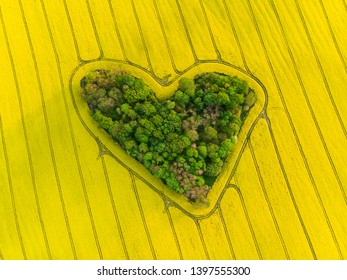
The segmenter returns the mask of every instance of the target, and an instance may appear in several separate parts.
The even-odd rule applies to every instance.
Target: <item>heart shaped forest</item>
[[[256,101],[256,95],[246,82],[237,77],[213,72],[199,74],[193,79],[184,77],[180,79],[178,88],[168,100],[158,100],[155,93],[143,81],[124,71],[118,70],[95,70],[86,74],[80,81],[82,98],[87,102],[92,117],[126,152],[140,162],[155,176],[159,178],[170,188],[184,195],[192,202],[206,203],[209,192],[218,176],[221,172],[225,161],[237,141],[238,134],[249,111]]]

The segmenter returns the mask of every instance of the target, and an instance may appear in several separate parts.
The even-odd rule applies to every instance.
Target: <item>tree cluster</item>
[[[206,196],[223,167],[224,162],[237,140],[237,136],[248,112],[256,100],[253,90],[249,88],[246,82],[238,78],[216,73],[205,73],[198,75],[193,79],[183,78],[179,81],[179,88],[169,100],[159,101],[152,90],[140,79],[121,71],[97,70],[87,74],[81,81],[82,97],[88,104],[92,116],[99,125],[109,133],[112,137],[126,152],[139,161],[153,174],[163,180],[168,187],[184,195],[191,201],[206,201]]]

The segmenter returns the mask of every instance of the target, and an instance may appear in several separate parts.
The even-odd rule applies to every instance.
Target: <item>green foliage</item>
[[[207,149],[206,145],[199,145],[197,148],[199,154],[202,158],[206,158],[207,154]]]
[[[186,150],[186,154],[188,158],[188,159],[193,158],[197,158],[199,155],[197,150],[191,147]]]
[[[183,107],[184,108],[189,103],[190,99],[189,95],[188,95],[180,90],[176,91],[176,92],[173,97],[174,102],[178,105]]]
[[[95,110],[94,114],[93,115],[94,120],[98,123],[99,123],[100,126],[106,130],[110,130],[109,129],[113,124],[113,123],[112,119],[103,115],[100,110]]]
[[[192,96],[194,95],[196,86],[194,80],[190,79],[186,77],[184,77],[180,79],[179,84],[179,89],[183,92],[187,94],[188,96]]]
[[[221,171],[223,166],[223,160],[217,157],[212,162],[208,163],[206,167],[206,171],[205,173],[207,176],[214,177],[218,176]]]
[[[210,142],[216,140],[218,137],[218,132],[211,126],[206,126],[204,130],[204,139],[206,142]]]
[[[211,143],[210,142],[207,146],[207,152],[208,156],[210,159],[214,159],[219,157],[218,152],[219,148],[217,144]]]
[[[81,96],[88,104],[92,116],[96,122],[112,136],[127,153],[141,162],[154,175],[163,180],[168,187],[186,196],[189,200],[194,201],[206,202],[206,197],[214,181],[221,171],[225,160],[230,153],[237,140],[237,136],[243,124],[243,120],[254,103],[256,99],[254,92],[248,87],[247,83],[237,78],[215,73],[206,73],[196,76],[195,79],[183,78],[179,81],[179,88],[170,100],[158,101],[154,94],[143,81],[129,74],[120,71],[98,70],[88,73],[81,81],[82,92]]]
[[[231,139],[226,139],[221,143],[219,147],[218,152],[219,157],[223,159],[226,158],[232,149],[234,145]]]

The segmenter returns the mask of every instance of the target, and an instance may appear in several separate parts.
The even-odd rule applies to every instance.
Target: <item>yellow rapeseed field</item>
[[[0,259],[347,259],[347,103],[345,98],[347,85],[347,4],[344,0],[0,0],[0,71],[1,93],[0,126]],[[258,99],[240,133],[238,142],[209,196],[209,206],[191,205],[181,196],[171,191],[119,147],[89,116],[87,106],[79,97],[79,81],[89,70],[121,68],[145,80],[161,98],[170,97],[182,76],[193,77],[200,72],[213,71],[240,76],[256,91]]]

